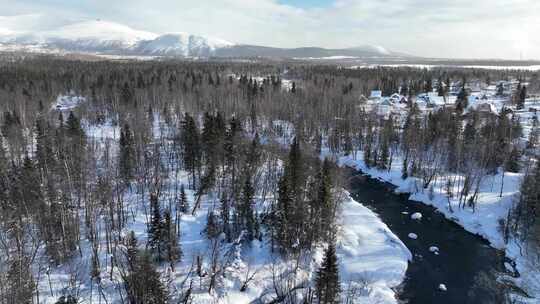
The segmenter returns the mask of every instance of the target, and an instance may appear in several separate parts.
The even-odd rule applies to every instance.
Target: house
[[[473,106],[474,109],[481,113],[490,114],[495,114],[495,116],[498,112],[494,105],[490,103],[486,102],[480,102]]]
[[[397,93],[395,93],[390,96],[390,100],[395,103],[399,103],[401,101],[402,97],[402,96]]]
[[[391,98],[383,98],[381,102],[380,101],[379,105],[386,106],[392,106],[393,104],[393,102]]]
[[[377,115],[386,117],[387,116],[391,113],[393,104],[392,103],[390,100],[386,99],[377,105]]]
[[[426,107],[440,107],[444,106],[447,102],[447,97],[443,96],[438,96],[438,92],[430,92],[428,93],[424,93],[417,96],[417,104],[419,100],[420,101],[425,102]]]
[[[374,90],[370,92],[372,93],[371,94],[369,98],[370,100],[379,101],[382,97],[382,91],[378,90]]]

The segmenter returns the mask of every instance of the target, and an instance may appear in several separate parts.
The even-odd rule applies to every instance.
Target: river
[[[484,303],[503,303],[505,286],[497,282],[497,278],[505,271],[504,263],[505,259],[502,251],[490,247],[488,242],[479,236],[469,233],[460,226],[446,218],[433,207],[417,202],[408,199],[408,195],[394,193],[392,185],[374,179],[368,178],[351,169],[348,173],[350,177],[348,189],[354,199],[375,211],[387,225],[405,244],[413,254],[413,259],[409,264],[405,280],[398,291],[399,298],[402,303],[420,304],[471,303],[479,304]],[[411,215],[417,212],[422,214],[422,220],[411,220]],[[431,246],[439,247],[438,255],[430,251]],[[413,240],[407,236],[411,233],[417,234],[418,238]],[[440,284],[444,284],[447,290],[443,291],[438,289]]]

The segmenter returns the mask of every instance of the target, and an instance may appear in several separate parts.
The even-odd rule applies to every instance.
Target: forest
[[[242,248],[265,244],[277,262],[268,266],[271,285],[253,298],[254,303],[355,303],[355,289],[340,280],[336,243],[346,180],[338,159],[340,155],[362,160],[366,167],[383,172],[399,165],[401,179],[416,178],[415,191],[433,195],[435,184],[442,184],[450,213],[460,208],[482,216],[478,202],[482,186],[494,176],[502,176],[501,187],[491,191],[502,196],[505,174],[523,174],[513,205],[499,224],[504,240],[517,240],[525,255],[540,271],[540,131],[536,111],[525,124],[518,115],[528,112],[525,101],[540,93],[539,72],[523,71],[446,68],[421,69],[384,67],[357,69],[297,62],[261,62],[156,60],[152,61],[108,60],[89,61],[43,56],[0,61],[0,303],[201,303],[201,294],[222,295]],[[519,79],[520,87],[498,114],[468,108],[468,83],[475,81],[491,84],[508,79]],[[364,106],[361,96],[369,96],[374,89],[386,96],[395,93],[408,98],[402,113],[382,115]],[[424,110],[416,105],[414,96],[433,91],[444,97],[450,95],[450,83],[462,84],[455,106]],[[258,269],[247,267],[237,289],[242,293],[257,284]],[[193,216],[204,215],[203,236],[182,229]],[[55,286],[58,277],[52,275],[56,266],[65,269],[62,288]],[[74,260],[89,262],[73,267],[66,267]],[[313,264],[317,251],[322,262]]]

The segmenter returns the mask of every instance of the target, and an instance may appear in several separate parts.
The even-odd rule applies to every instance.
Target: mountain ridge
[[[184,58],[203,57],[257,57],[306,59],[315,58],[350,57],[402,57],[397,53],[391,52],[380,46],[365,45],[351,48],[336,49],[317,47],[281,48],[258,45],[232,43],[223,39],[191,34],[183,32],[175,32],[160,34],[132,29],[125,25],[108,21],[90,20],[65,25],[56,29],[38,32],[17,32],[4,27],[0,31],[0,50],[5,49],[9,50],[31,48],[34,52],[45,51],[79,52],[92,54],[117,55],[180,57]]]

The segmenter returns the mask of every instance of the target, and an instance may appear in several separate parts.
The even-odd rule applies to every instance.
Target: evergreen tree
[[[496,96],[500,97],[503,96],[504,96],[504,86],[502,82],[498,84],[496,90]]]
[[[130,304],[166,304],[168,301],[168,297],[166,289],[160,279],[160,275],[153,264],[149,255],[145,253],[138,253],[134,269],[127,274],[124,278],[127,297]]]
[[[229,172],[231,177],[231,187],[232,193],[236,196],[239,185],[237,185],[238,181],[238,175],[239,159],[241,146],[241,142],[240,138],[242,130],[242,127],[240,122],[237,118],[233,117],[229,123],[229,127],[227,131],[224,146],[226,163],[227,163]]]
[[[0,134],[0,212],[3,212],[3,209],[7,207],[8,202],[9,184],[8,182],[9,178],[9,171],[8,173],[9,168],[5,150],[3,144],[3,139]]]
[[[429,93],[433,91],[432,80],[433,79],[428,78],[425,82],[424,92],[427,93]]]
[[[408,162],[406,158],[403,158],[401,173],[401,178],[404,180],[408,178]]]
[[[247,163],[247,170],[250,172],[254,172],[257,170],[260,160],[261,156],[261,152],[260,141],[258,133],[255,133],[255,135],[252,141],[247,154],[246,165]]]
[[[336,252],[335,245],[331,243],[325,252],[323,260],[321,265],[317,272],[315,281],[316,287],[316,303],[321,304],[335,304],[340,303],[340,294],[341,290],[339,276],[338,262]]]
[[[133,102],[134,98],[134,93],[127,82],[125,82],[121,90],[120,98],[122,103],[125,105],[131,104]],[[142,85],[144,86],[144,82]]]
[[[135,145],[132,131],[131,130],[129,124],[125,123],[122,127],[120,135],[119,143],[120,147],[119,152],[119,170],[120,176],[127,185],[133,179],[134,175],[135,166],[136,160]]]
[[[21,206],[24,214],[25,214],[29,211],[39,213],[40,210],[43,210],[44,204],[44,199],[42,190],[40,184],[35,182],[39,180],[39,174],[37,170],[33,161],[27,156],[23,160],[23,165],[20,171],[20,181],[22,201],[17,202],[25,206]]]
[[[230,203],[226,192],[223,192],[220,201],[220,216],[221,220],[222,230],[225,235],[227,242],[231,242],[232,240],[232,234],[230,224]]]
[[[518,173],[520,169],[519,161],[520,157],[520,153],[518,149],[514,146],[511,151],[504,165],[504,170],[508,171],[509,172]]]
[[[86,176],[83,171],[85,167],[85,160],[86,136],[78,118],[77,118],[73,112],[70,112],[63,131],[66,137],[65,145],[63,151],[66,152],[64,156],[68,164],[67,168],[62,168],[67,171],[66,174],[71,181],[75,185],[76,189],[79,193],[82,192],[83,182]]]
[[[215,213],[212,211],[208,213],[207,218],[207,223],[205,228],[205,232],[206,234],[209,239],[213,239],[220,235],[220,231],[217,219]]]
[[[188,213],[189,211],[189,204],[185,190],[184,184],[182,184],[180,188],[180,194],[178,199],[177,210],[180,212],[184,213]]]
[[[225,135],[225,123],[222,117],[219,112],[215,116],[205,112],[204,118],[204,122],[201,137],[202,152],[203,152],[205,161],[207,166],[217,166],[218,163],[222,154],[223,143]]]
[[[163,244],[164,236],[163,226],[160,207],[159,206],[159,201],[157,195],[152,193],[150,197],[151,210],[152,214],[151,221],[148,231],[148,244],[150,251],[158,262],[163,261],[163,253],[164,248]]]
[[[38,167],[42,170],[44,174],[47,174],[49,169],[55,168],[55,163],[53,147],[53,143],[51,139],[47,130],[49,127],[45,125],[44,119],[40,116],[36,122],[35,130],[36,138],[36,149],[35,156],[37,163]]]
[[[137,255],[139,251],[138,246],[138,242],[135,236],[135,235],[134,231],[130,231],[129,235],[127,236],[126,243],[127,252],[126,253],[126,257],[130,271],[134,271],[137,261]]]
[[[163,235],[165,245],[166,257],[171,266],[174,267],[174,265],[181,257],[181,251],[177,237],[176,229],[176,225],[172,221],[171,215],[169,210],[165,210],[164,215],[163,231],[164,237]]]
[[[61,296],[59,299],[55,304],[77,304],[78,302],[78,300],[74,297],[70,295],[66,296]]]
[[[201,152],[200,141],[200,137],[198,128],[193,118],[187,113],[186,113],[182,122],[182,140],[183,154],[184,164],[192,176],[193,185],[195,185],[196,175],[200,170],[200,156]]]
[[[527,96],[527,88],[526,86],[522,86],[518,93],[517,102],[517,109],[524,109],[525,105],[525,101]]]
[[[443,84],[442,79],[439,79],[438,81],[437,88],[438,96],[441,97],[445,96],[445,91],[444,82]]]
[[[321,241],[322,240],[326,239],[332,232],[333,223],[335,215],[336,210],[334,201],[332,193],[332,172],[331,163],[329,159],[325,158],[320,176],[319,189],[317,194],[318,204],[321,209],[321,216],[320,221],[322,229],[320,237]]]
[[[468,94],[465,88],[465,84],[464,83],[459,93],[458,94],[456,102],[456,111],[460,113],[464,111],[468,106]]]
[[[277,241],[282,253],[286,253],[292,250],[297,251],[307,244],[302,242],[309,239],[304,227],[308,220],[306,206],[304,199],[305,189],[305,174],[299,141],[295,138],[291,146],[287,162],[285,166],[283,174],[278,183],[278,195],[277,204],[274,208],[273,215],[273,223],[271,229],[273,229],[273,238]]]
[[[36,287],[36,285],[30,267],[30,260],[25,257],[15,257],[10,263],[6,276],[7,280],[7,285],[5,289],[7,293],[7,303],[28,304],[33,304],[33,297]]]
[[[251,241],[257,237],[257,232],[258,230],[256,217],[253,204],[254,190],[249,177],[246,178],[242,193],[240,204],[238,208],[239,229],[246,231],[246,240]]]

